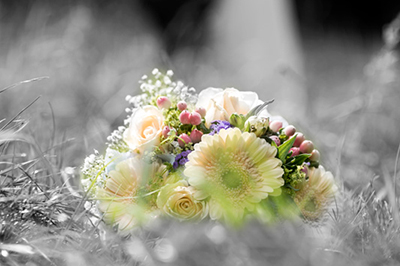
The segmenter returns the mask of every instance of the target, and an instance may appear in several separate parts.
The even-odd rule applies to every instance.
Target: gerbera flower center
[[[314,212],[318,209],[316,199],[315,197],[310,197],[305,204],[304,209],[305,211]]]
[[[213,181],[224,189],[222,190],[230,194],[233,198],[237,199],[241,198],[250,192],[253,183],[260,178],[259,174],[250,158],[248,158],[248,154],[245,152],[238,152],[232,155],[230,152],[226,151],[224,153],[219,155],[218,163],[210,165],[207,168],[210,173],[209,178],[215,180]]]
[[[242,185],[244,180],[243,179],[245,178],[242,173],[241,173],[235,169],[234,169],[224,172],[221,176],[222,182],[227,188],[232,189],[240,188]]]

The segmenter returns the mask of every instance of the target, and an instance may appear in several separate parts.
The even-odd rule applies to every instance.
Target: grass
[[[252,220],[238,231],[212,222],[190,224],[161,220],[139,230],[130,238],[119,236],[101,222],[101,218],[91,211],[94,206],[86,198],[79,185],[79,168],[84,158],[93,148],[102,149],[107,135],[123,121],[123,97],[131,92],[140,76],[159,64],[150,50],[146,50],[146,46],[155,44],[143,29],[134,28],[136,33],[146,40],[141,41],[126,34],[129,28],[134,26],[124,13],[112,13],[110,19],[102,20],[84,6],[78,6],[51,24],[45,18],[46,9],[39,9],[29,15],[38,27],[29,28],[29,24],[20,25],[22,35],[14,36],[11,31],[4,33],[10,40],[1,43],[1,49],[8,52],[0,55],[2,63],[0,73],[3,90],[0,90],[0,221],[0,265],[298,265],[396,265],[400,264],[399,172],[398,168],[400,112],[397,107],[400,95],[397,91],[400,84],[399,77],[389,75],[398,68],[390,61],[396,58],[396,51],[387,39],[379,49],[376,45],[360,51],[359,45],[342,45],[347,42],[337,37],[324,41],[305,43],[306,56],[309,60],[306,70],[309,102],[309,117],[293,122],[315,141],[322,153],[323,164],[335,174],[340,191],[325,220],[320,224],[305,224],[301,221],[285,221],[279,224],[267,226]],[[73,41],[80,31],[85,37],[78,44]],[[114,39],[111,45],[103,47],[105,39]],[[329,65],[336,62],[341,68]],[[113,30],[117,25],[121,30],[117,32]]]

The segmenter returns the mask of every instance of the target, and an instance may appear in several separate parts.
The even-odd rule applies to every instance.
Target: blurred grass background
[[[103,151],[106,138],[125,118],[125,96],[138,94],[139,90],[137,81],[155,67],[174,70],[176,78],[200,90],[209,86],[234,86],[242,90],[256,90],[263,100],[278,98],[270,109],[274,113],[282,114],[316,144],[322,155],[323,165],[334,173],[343,190],[337,200],[337,206],[324,240],[315,244],[311,232],[304,232],[302,227],[290,224],[271,229],[250,226],[245,232],[231,233],[231,237],[226,237],[225,229],[207,224],[182,230],[181,225],[169,224],[171,230],[164,233],[162,224],[143,234],[169,236],[167,248],[172,246],[179,249],[165,254],[201,251],[213,255],[203,262],[205,256],[179,258],[182,264],[194,260],[200,265],[211,265],[212,259],[224,255],[223,263],[229,265],[262,265],[265,260],[288,265],[295,260],[302,265],[318,265],[319,259],[324,257],[328,266],[337,259],[339,264],[372,265],[378,261],[394,264],[399,261],[398,216],[398,183],[397,155],[400,139],[400,130],[398,44],[394,39],[398,36],[399,22],[394,24],[393,31],[383,35],[383,27],[393,20],[400,8],[398,2],[386,1],[372,7],[365,3],[338,1],[334,2],[292,1],[288,15],[295,35],[293,39],[301,69],[265,65],[265,69],[274,69],[282,79],[295,86],[296,91],[286,90],[283,96],[279,94],[285,83],[270,83],[267,70],[264,77],[252,66],[247,70],[246,62],[231,64],[228,51],[220,51],[216,18],[227,1],[150,1],[0,1],[0,89],[27,79],[46,76],[50,78],[20,85],[0,94],[0,118],[9,120],[37,97],[42,97],[20,116],[29,123],[24,129],[36,147],[34,152],[23,144],[15,144],[1,150],[2,175],[6,177],[5,166],[10,154],[14,164],[30,159],[47,158],[26,171],[47,169],[39,181],[46,183],[52,169],[54,177],[61,178],[66,167],[75,167],[75,181],[79,181],[78,171],[85,157],[95,149]],[[29,257],[20,256],[27,265],[52,265],[50,261],[67,265],[110,264],[117,261],[122,265],[139,264],[145,256],[155,259],[149,264],[162,265],[177,260],[147,253],[158,244],[134,239],[126,243],[118,237],[106,244],[92,241],[100,237],[94,228],[92,232],[78,222],[85,214],[77,199],[70,199],[64,187],[51,188],[54,195],[66,192],[57,203],[58,208],[75,222],[62,223],[55,229],[50,226],[42,228],[43,238],[29,234],[29,225],[19,229],[28,242],[44,252],[45,256],[38,255],[33,264],[29,264]],[[3,222],[1,243],[25,243],[16,235],[5,236]],[[191,242],[189,232],[198,230],[197,242]],[[217,238],[201,235],[211,230],[216,230]],[[270,246],[263,237],[275,239],[278,246]],[[293,254],[287,257],[273,255],[274,248],[281,254]],[[280,100],[286,95],[291,100],[283,104]],[[51,251],[53,240],[58,241],[55,251]],[[41,201],[29,193],[31,202]],[[303,251],[304,242],[313,248]],[[12,183],[1,181],[2,189]],[[189,241],[187,247],[181,246],[181,241]],[[17,169],[10,173],[21,177]],[[73,255],[79,248],[82,253],[78,256]],[[283,237],[276,234],[280,230],[285,232]],[[59,254],[64,247],[68,251],[63,255]],[[232,257],[238,249],[244,252]],[[153,239],[142,235],[137,239]],[[64,243],[59,236],[70,239]],[[29,150],[25,156],[15,156]],[[143,244],[150,249],[141,251]],[[39,208],[51,208],[45,204]],[[135,253],[131,246],[140,250]],[[362,6],[370,8],[363,12]],[[13,260],[5,260],[12,265]]]
[[[37,96],[41,95],[40,102],[29,110],[34,114],[40,114],[40,127],[51,130],[53,115],[56,121],[56,136],[66,135],[70,138],[76,138],[76,156],[65,161],[73,165],[79,164],[86,153],[94,148],[101,149],[105,138],[113,128],[121,124],[124,117],[124,96],[138,93],[137,82],[142,75],[148,73],[155,67],[174,69],[177,78],[200,90],[209,86],[235,86],[240,89],[258,91],[262,99],[276,98],[273,92],[282,88],[265,88],[271,82],[260,76],[258,82],[265,82],[255,85],[243,71],[232,75],[236,69],[242,69],[241,65],[219,65],[209,58],[217,57],[219,51],[215,51],[213,36],[213,10],[224,8],[224,1],[188,1],[187,5],[179,1],[172,1],[168,4],[154,1],[120,1],[116,3],[105,1],[1,1],[0,86],[4,87],[17,82],[35,77],[48,76],[47,80],[22,86],[3,94],[0,100],[0,109],[4,117],[9,118]],[[346,24],[340,28],[334,27],[334,23],[317,18],[326,10],[311,2],[296,1],[290,8],[297,7],[298,12],[294,19],[294,30],[298,30],[299,40],[295,39],[304,67],[304,73],[299,73],[282,70],[281,78],[305,88],[294,92],[288,91],[286,97],[294,100],[289,103],[293,108],[276,101],[272,111],[282,114],[292,123],[298,123],[306,130],[310,126],[307,118],[301,120],[293,110],[306,108],[312,119],[326,118],[332,115],[331,108],[335,110],[351,99],[365,95],[367,84],[364,73],[364,68],[383,45],[380,29],[346,28]],[[331,143],[336,143],[333,137],[343,131],[331,132]],[[389,23],[394,14],[388,14],[385,22]],[[265,68],[270,71],[267,61]],[[319,7],[319,13],[313,10]],[[276,47],[264,47],[272,50]],[[242,61],[238,64],[247,64]]]

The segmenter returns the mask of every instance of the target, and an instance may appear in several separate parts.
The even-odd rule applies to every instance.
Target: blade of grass
[[[0,131],[2,131],[10,124],[20,115],[27,109],[31,106],[38,100],[39,100],[41,96],[38,96],[38,97],[25,107],[19,112],[10,120],[0,129]]]
[[[393,218],[398,222],[400,221],[399,212],[397,205],[396,196],[396,190],[395,186],[392,181],[390,177],[389,171],[384,167],[382,166],[381,168],[382,174],[384,178],[385,184],[386,189],[389,202],[392,208],[393,214]]]
[[[42,191],[47,199],[50,200],[50,199],[46,193],[40,185],[32,178],[30,174],[25,171],[22,167],[17,167],[37,186],[35,187],[38,187],[40,191]]]
[[[50,102],[48,102],[49,107],[51,111],[52,119],[52,135],[50,141],[49,150],[52,146],[53,148],[54,141],[55,143],[56,124],[54,111],[52,106]]]
[[[4,92],[8,90],[16,87],[22,84],[30,83],[32,82],[39,81],[44,79],[48,79],[50,77],[46,76],[42,76],[44,77],[39,77],[28,80],[23,81],[16,83],[13,84],[0,90],[0,93]]]
[[[49,265],[56,266],[56,264],[51,260],[50,259],[46,254],[37,247],[28,242],[29,241],[24,238],[20,238],[28,245],[39,254],[47,261],[51,264]]]
[[[396,187],[397,175],[397,171],[398,163],[400,152],[400,143],[399,143],[396,155],[396,157],[394,169],[393,183],[394,187],[394,195],[396,195]]]
[[[34,149],[39,158],[41,158],[46,168],[49,173],[49,177],[50,176],[52,177],[48,179],[49,183],[48,182],[49,187],[52,187],[54,183],[57,183],[56,176],[54,172],[54,170],[48,158],[44,152],[42,150],[36,138],[32,138],[34,143],[31,143],[32,148]],[[35,134],[31,131],[30,130],[30,135],[32,136]]]

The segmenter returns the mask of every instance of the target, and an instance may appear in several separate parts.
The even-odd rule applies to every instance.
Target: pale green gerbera
[[[299,186],[294,198],[295,202],[299,208],[304,218],[311,221],[317,221],[322,218],[325,211],[327,207],[331,201],[334,197],[337,191],[337,187],[335,183],[334,178],[331,172],[327,171],[321,166],[317,168],[312,167],[308,169],[308,180]]]
[[[275,157],[277,150],[269,144],[264,139],[257,138],[255,134],[246,132],[242,133],[238,128],[222,130],[218,134],[212,135],[203,135],[201,143],[195,145],[195,149],[188,157],[189,161],[186,165],[184,173],[189,179],[189,184],[196,189],[195,197],[199,200],[209,199],[209,214],[212,219],[219,219],[223,218],[228,221],[238,222],[243,218],[245,210],[253,211],[257,203],[271,195],[279,195],[281,191],[280,187],[284,184],[284,180],[282,179],[283,171],[281,167],[281,161]]]
[[[98,206],[103,213],[103,217],[106,223],[118,225],[119,231],[127,231],[147,221],[152,218],[157,216],[157,211],[156,200],[159,189],[170,181],[175,182],[175,178],[167,176],[166,168],[163,164],[155,163],[149,164],[144,162],[141,158],[135,157],[124,160],[117,164],[114,169],[108,173],[109,178],[106,182],[105,187],[99,191],[98,196],[99,203]]]

